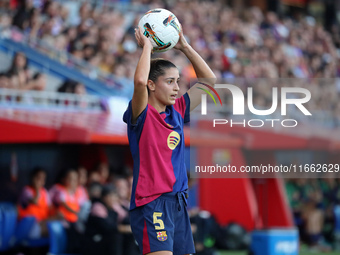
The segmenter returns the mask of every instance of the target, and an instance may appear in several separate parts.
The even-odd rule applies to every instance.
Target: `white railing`
[[[99,112],[103,111],[101,105],[102,107],[102,99],[99,97],[91,95],[79,95],[67,93],[63,93],[40,91],[27,91],[8,89],[0,88],[0,108],[20,108],[31,109],[29,108],[38,109],[48,109],[78,111],[94,111]]]

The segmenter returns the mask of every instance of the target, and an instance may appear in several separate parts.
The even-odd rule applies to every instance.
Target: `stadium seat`
[[[33,225],[34,225],[35,219],[34,217],[25,217],[18,222],[17,225],[15,233],[15,245],[19,245],[26,239],[27,239],[31,229],[32,229]]]
[[[48,246],[49,244],[49,238],[30,239],[29,236],[30,231],[35,223],[35,218],[33,217],[26,217],[21,220],[18,223],[15,234],[15,245],[21,245],[27,247],[37,247]]]
[[[17,219],[17,213],[16,209],[14,205],[10,203],[0,203],[0,212],[2,220],[1,223],[1,240],[0,251],[5,251],[10,249],[15,246],[14,245],[14,237]]]
[[[50,242],[50,246],[48,255],[72,255],[66,253],[67,243],[67,235],[65,230],[61,222],[59,221],[52,221],[48,223],[48,227]]]

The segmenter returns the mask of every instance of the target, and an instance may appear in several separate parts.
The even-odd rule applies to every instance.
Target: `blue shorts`
[[[130,211],[131,228],[140,250],[143,255],[151,252],[162,251],[171,251],[175,255],[191,254],[195,252],[193,239],[190,222],[186,206],[185,192],[179,192],[175,195],[166,193],[162,195],[153,201],[143,206],[138,207]]]

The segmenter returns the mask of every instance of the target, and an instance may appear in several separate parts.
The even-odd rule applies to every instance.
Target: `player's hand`
[[[180,35],[178,43],[174,46],[174,49],[181,50],[181,51],[185,49],[185,48],[189,46],[189,44],[186,40],[184,36],[182,26],[181,27]]]
[[[139,28],[135,28],[135,37],[139,46],[142,48],[146,47],[144,46],[150,47],[151,50],[153,48],[151,43],[149,39],[144,35],[142,33],[140,29]]]

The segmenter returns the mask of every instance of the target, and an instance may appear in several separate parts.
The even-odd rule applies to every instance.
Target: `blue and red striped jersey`
[[[176,193],[180,191],[185,191],[188,187],[187,173],[185,164],[184,151],[185,147],[184,140],[183,127],[185,123],[190,121],[190,99],[187,93],[177,99],[174,105],[167,106],[165,112],[160,113],[152,106],[148,104],[145,109],[138,118],[135,124],[131,124],[132,112],[131,100],[127,109],[124,114],[123,119],[127,124],[129,144],[134,162],[133,173],[133,182],[130,209],[144,205],[154,200],[164,193]]]

